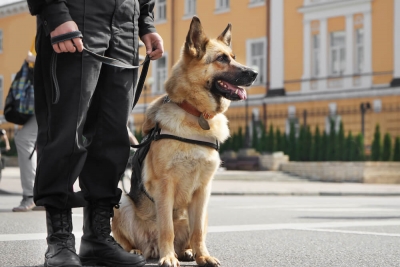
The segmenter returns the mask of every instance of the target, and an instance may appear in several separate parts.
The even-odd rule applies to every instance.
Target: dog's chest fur
[[[186,206],[191,200],[193,193],[200,187],[208,187],[216,171],[220,165],[220,160],[219,153],[215,150],[211,148],[199,145],[186,143],[175,140],[167,139],[163,139],[152,143],[150,150],[145,160],[143,177],[145,186],[150,195],[156,194],[155,190],[161,185],[165,188],[170,183],[174,183],[174,190],[175,208]],[[165,129],[177,136],[192,139],[197,136],[204,136],[222,143],[229,135],[229,131],[226,118],[223,114],[219,114],[209,121],[211,130],[205,130],[201,129],[197,122],[197,118],[189,114],[173,103],[166,103],[161,105],[155,114],[154,120],[158,122],[161,129]]]

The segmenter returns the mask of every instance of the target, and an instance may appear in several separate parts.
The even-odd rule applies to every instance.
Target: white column
[[[394,56],[394,79],[400,79],[400,0],[395,0],[394,5]]]
[[[354,56],[353,58],[354,52],[354,29],[353,18],[353,14],[350,14],[346,16],[346,67],[344,75],[346,76],[351,75],[354,73]],[[353,77],[345,77],[344,80],[344,87],[345,89],[349,89],[353,87]]]
[[[320,47],[320,77],[324,79],[319,80],[319,90],[323,90],[327,89],[327,81],[326,77],[328,76],[328,38],[329,40],[327,25],[327,19],[321,19],[320,22],[320,42],[321,40]]]
[[[302,91],[309,91],[310,89],[310,85],[309,78],[310,80],[311,62],[311,22],[309,21],[304,20],[303,23],[304,30],[303,31],[303,74],[302,79],[307,80],[302,82]]]
[[[271,0],[270,11],[270,19],[271,23],[270,28],[270,36],[268,37],[270,41],[270,61],[271,65],[270,70],[270,86],[269,90],[280,89],[284,89],[284,50],[284,40],[283,35],[284,37],[283,22],[284,24],[283,15],[283,0]]]
[[[372,28],[371,15],[371,11],[368,11],[363,14],[364,20],[363,18],[364,28],[364,68],[363,72],[366,73],[371,74],[372,72]],[[362,86],[364,87],[369,86],[367,87],[372,86],[372,75],[370,76],[363,76],[362,79]]]

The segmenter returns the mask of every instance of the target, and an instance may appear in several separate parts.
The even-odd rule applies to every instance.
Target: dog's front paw
[[[179,261],[176,256],[176,255],[172,254],[174,255],[167,255],[159,260],[158,265],[161,267],[179,267],[180,265]]]
[[[192,250],[193,249],[187,249],[185,250],[181,253],[178,255],[178,259],[181,261],[186,261],[186,262],[190,261],[194,261],[195,260],[194,257]]]
[[[214,257],[210,256],[199,256],[197,257],[196,258],[196,262],[199,266],[204,267],[215,267],[220,266],[220,263],[218,259]]]

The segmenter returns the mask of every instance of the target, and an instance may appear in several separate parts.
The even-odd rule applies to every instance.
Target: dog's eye
[[[216,60],[220,62],[229,62],[229,59],[227,55],[223,54],[223,55],[218,56]]]

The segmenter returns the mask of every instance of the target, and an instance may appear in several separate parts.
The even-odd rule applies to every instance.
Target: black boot
[[[140,267],[146,264],[145,258],[140,255],[132,254],[124,250],[114,239],[110,234],[111,233],[110,220],[113,216],[113,207],[109,204],[95,204],[91,203],[89,206],[84,208],[84,218],[83,235],[81,241],[79,256],[83,265],[89,266],[93,265],[97,265],[119,267]]]
[[[71,209],[62,210],[49,207],[46,207],[47,235],[48,233],[47,240],[48,247],[45,256],[45,260],[44,267],[73,267],[82,266],[79,257],[76,253],[75,246],[75,239],[72,233],[72,214]]]

